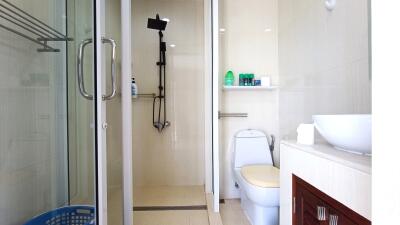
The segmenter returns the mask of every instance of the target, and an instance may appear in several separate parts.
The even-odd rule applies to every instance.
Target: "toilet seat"
[[[247,171],[257,170],[253,165],[248,166],[244,166],[241,168],[235,168],[234,173],[235,177],[240,189],[241,201],[241,205],[247,217],[252,225],[278,225],[279,223],[278,214],[279,216],[279,192],[280,188],[279,185],[271,185],[274,186],[279,186],[277,187],[262,187],[258,185],[253,184],[256,180],[261,181],[264,179],[249,179]],[[279,173],[279,168],[272,169],[271,167],[272,173]],[[247,174],[247,179],[245,177],[243,174]],[[262,166],[271,166],[269,165],[259,165]],[[249,167],[248,169],[244,169],[245,167]],[[279,179],[275,179],[279,183]],[[248,180],[252,180],[251,184]],[[249,176],[253,178],[255,176]]]
[[[259,205],[271,207],[272,206],[278,206],[279,204],[279,187],[263,187],[256,185],[253,184],[247,181],[244,177],[241,172],[242,168],[235,168],[234,173],[235,177],[241,191],[244,194],[255,203]],[[263,164],[267,167],[268,165]],[[278,172],[279,174],[279,168],[278,170],[277,168]]]
[[[246,165],[241,168],[240,172],[242,176],[249,184],[264,188],[278,188],[280,187],[279,182],[279,169],[276,168],[271,165]]]

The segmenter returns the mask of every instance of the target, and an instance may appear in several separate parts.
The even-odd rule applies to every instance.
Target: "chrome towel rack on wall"
[[[153,98],[157,96],[155,93],[144,93],[142,94],[137,94],[137,97],[133,97],[132,95],[132,99],[143,98],[155,99]],[[121,96],[121,93],[118,93],[119,96]]]
[[[137,97],[142,98],[152,98],[152,99],[157,96],[156,95],[155,93],[151,93],[149,94],[137,94]]]
[[[22,37],[43,47],[36,50],[39,52],[59,52],[60,50],[52,47],[48,45],[48,42],[61,41],[72,41],[73,39],[68,37],[60,32],[41,21],[18,7],[7,0],[2,0],[0,3],[0,27],[6,30]],[[15,28],[5,25],[4,22],[10,25],[14,25]]]
[[[219,110],[218,114],[218,118],[220,119],[226,117],[233,117],[246,118],[248,117],[248,113],[221,113]]]

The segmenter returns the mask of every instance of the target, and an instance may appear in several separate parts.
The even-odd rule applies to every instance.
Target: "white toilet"
[[[279,225],[279,169],[273,167],[273,163],[267,137],[263,132],[256,130],[244,130],[237,133],[234,138],[233,166],[235,181],[238,185],[240,189],[241,205],[252,225]]]

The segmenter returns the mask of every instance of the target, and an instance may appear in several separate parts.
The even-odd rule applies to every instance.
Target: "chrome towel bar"
[[[223,113],[219,112],[218,115],[219,120],[220,118],[231,117],[246,118],[248,117],[248,113]]]
[[[152,99],[157,96],[156,95],[155,93],[146,93],[144,94],[139,94],[135,95],[137,96],[136,98],[132,96],[132,99],[143,98],[148,98]],[[118,93],[118,96],[121,96],[121,93]]]
[[[147,94],[138,94],[136,95],[140,98],[155,98],[156,96],[156,94],[154,93],[151,93]]]

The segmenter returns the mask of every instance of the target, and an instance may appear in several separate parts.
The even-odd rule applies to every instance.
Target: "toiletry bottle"
[[[132,98],[137,98],[138,90],[135,80],[135,78],[132,78],[131,85],[131,92]]]
[[[244,80],[245,74],[241,74],[243,73],[239,74],[239,86],[244,86]]]
[[[224,78],[224,82],[225,86],[233,86],[234,84],[234,75],[232,71],[228,71],[225,76]]]
[[[247,82],[249,82],[248,86],[254,86],[254,74],[247,74],[249,75],[249,79],[248,77],[249,81]]]
[[[244,74],[244,86],[249,86],[249,74]]]

